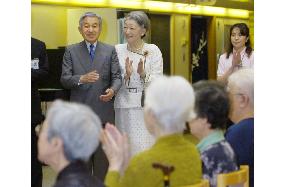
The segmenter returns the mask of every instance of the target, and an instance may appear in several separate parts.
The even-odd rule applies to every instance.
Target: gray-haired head
[[[82,104],[76,103],[72,103],[58,100],[53,103],[51,107],[48,111],[46,120],[48,124],[47,134],[49,142],[54,137],[60,138],[63,142],[65,158],[70,161],[79,160],[87,161],[93,152],[95,151],[99,144],[99,137],[101,129],[101,122],[97,115],[87,106]]]
[[[230,85],[234,85],[241,93],[245,93],[249,98],[250,107],[252,107],[253,109],[254,103],[254,70],[252,69],[242,69],[240,70],[239,70],[230,75],[228,79],[228,87],[230,87]]]
[[[180,76],[173,76],[169,77],[165,76],[161,76],[153,81],[146,90],[145,105],[145,110],[151,110],[158,121],[160,129],[166,132],[178,133],[183,131],[185,127],[185,122],[189,121],[195,117],[194,107],[195,99],[193,88],[187,80]]]
[[[92,12],[87,12],[85,13],[81,16],[79,20],[79,25],[81,29],[83,25],[83,20],[87,17],[97,17],[99,21],[99,26],[101,30],[102,28],[102,17],[99,15]]]
[[[205,118],[210,125],[210,129],[224,129],[226,126],[227,120],[229,113],[230,106],[229,97],[224,85],[220,82],[215,80],[202,80],[193,84],[193,86],[195,94],[195,111],[198,119],[199,118]]]
[[[126,15],[125,20],[130,19],[130,20],[134,20],[140,27],[145,28],[146,32],[150,29],[150,21],[148,17],[145,12],[141,11],[131,11],[130,13]],[[145,37],[146,34],[145,33],[142,37],[142,38]]]

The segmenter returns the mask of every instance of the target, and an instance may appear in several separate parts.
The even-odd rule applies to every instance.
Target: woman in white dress
[[[123,81],[122,87],[121,87],[116,96],[114,105],[115,111],[115,124],[120,131],[127,134],[130,142],[131,156],[135,155],[135,154],[151,147],[154,142],[154,138],[149,133],[146,128],[144,123],[143,104],[144,90],[154,78],[163,74],[163,61],[160,49],[155,44],[148,44],[143,41],[143,37],[145,37],[146,33],[149,29],[150,25],[150,21],[145,13],[141,11],[132,11],[125,17],[124,24],[124,35],[127,41],[125,44],[119,44],[115,46],[120,64]]]

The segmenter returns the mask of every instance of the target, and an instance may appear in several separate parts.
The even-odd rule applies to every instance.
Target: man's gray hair
[[[48,131],[47,129],[48,137],[48,142],[54,137],[58,137],[63,141],[64,151],[65,156],[69,161],[80,160],[87,161],[94,151],[95,151],[99,144],[99,139],[101,128],[102,128],[100,119],[88,106],[81,104],[77,103],[65,102],[60,100],[56,100],[52,105],[50,109],[48,110],[46,119],[48,124]]]
[[[245,69],[242,69],[235,72],[229,76],[228,81],[228,85],[234,84],[232,85],[234,85],[238,88],[240,92],[244,93],[249,96],[250,106],[253,107],[254,105],[254,70],[249,68]]]
[[[125,20],[129,19],[133,20],[141,27],[146,29],[146,33],[150,28],[150,21],[148,17],[145,12],[141,11],[131,11],[130,13],[126,15]],[[145,35],[142,36],[142,37],[143,38]]]
[[[153,81],[146,90],[145,105],[146,110],[150,109],[154,114],[160,125],[160,129],[161,129],[167,132],[178,133],[183,132],[185,125],[186,121],[190,121],[192,119],[196,116],[194,110],[195,97],[193,89],[191,85],[187,80],[180,76],[161,76]]]
[[[85,13],[81,16],[79,20],[79,25],[81,29],[83,25],[83,20],[87,17],[97,17],[99,21],[99,26],[101,30],[102,26],[102,17],[99,15],[92,12],[87,12]]]

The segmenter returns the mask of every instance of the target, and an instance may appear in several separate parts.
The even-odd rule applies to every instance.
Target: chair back
[[[241,165],[240,168],[240,170],[231,172],[229,173],[222,173],[217,175],[217,187],[223,187],[234,186],[238,186],[249,187],[249,166],[247,165]]]
[[[195,184],[183,186],[181,187],[210,187],[209,182],[207,179],[202,179],[201,182]]]

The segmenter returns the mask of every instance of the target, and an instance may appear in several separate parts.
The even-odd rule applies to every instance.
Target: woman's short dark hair
[[[245,44],[246,48],[246,49],[245,53],[246,52],[248,56],[250,56],[252,52],[251,42],[250,41],[249,34],[249,30],[248,26],[244,23],[237,23],[232,26],[231,25],[229,38],[230,44],[228,46],[227,51],[226,49],[227,53],[226,58],[229,58],[230,55],[233,51],[233,44],[232,46],[231,38],[232,32],[234,28],[238,28],[240,29],[240,33],[242,36],[246,36],[248,39]]]
[[[230,104],[229,103],[229,98],[226,90],[224,85],[222,83],[215,81],[211,80],[209,81],[205,81],[203,80],[193,84],[193,86],[195,93],[196,100],[195,101],[195,110],[197,117],[202,118],[206,118],[209,124],[210,122],[211,126],[211,129],[224,129],[226,126],[227,121],[229,113]]]

